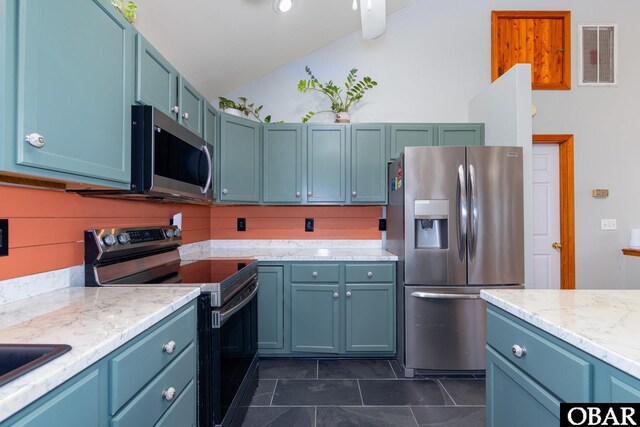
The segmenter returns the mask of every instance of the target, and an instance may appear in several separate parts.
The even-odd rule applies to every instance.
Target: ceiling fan
[[[386,32],[386,0],[353,0],[352,7],[354,11],[360,10],[362,30],[362,35],[364,39],[376,39]],[[288,12],[293,6],[294,0],[273,0],[273,8],[276,13],[280,14]]]

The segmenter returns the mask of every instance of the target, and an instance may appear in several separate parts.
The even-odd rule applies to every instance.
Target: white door
[[[534,245],[533,253],[534,259],[534,288],[541,289],[560,289],[560,249],[555,249],[551,246],[556,242],[560,243],[560,206],[559,183],[559,146],[555,144],[534,144],[533,149],[533,205],[534,213],[533,217]]]

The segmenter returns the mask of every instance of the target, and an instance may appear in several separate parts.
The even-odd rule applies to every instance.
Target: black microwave
[[[205,141],[153,106],[133,105],[132,110],[132,142],[131,193],[141,196],[204,202],[213,201],[213,161],[212,157],[213,147]]]

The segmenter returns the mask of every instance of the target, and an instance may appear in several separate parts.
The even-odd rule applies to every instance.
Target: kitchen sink
[[[0,386],[1,386],[34,369],[50,361],[67,352],[72,348],[68,345],[58,344],[57,345],[41,344],[0,344]]]

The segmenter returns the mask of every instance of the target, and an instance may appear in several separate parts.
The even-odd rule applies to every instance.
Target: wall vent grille
[[[617,25],[613,24],[581,24],[579,28],[579,85],[584,86],[609,86],[617,84],[617,73],[618,69],[617,56],[617,40],[618,36]]]

